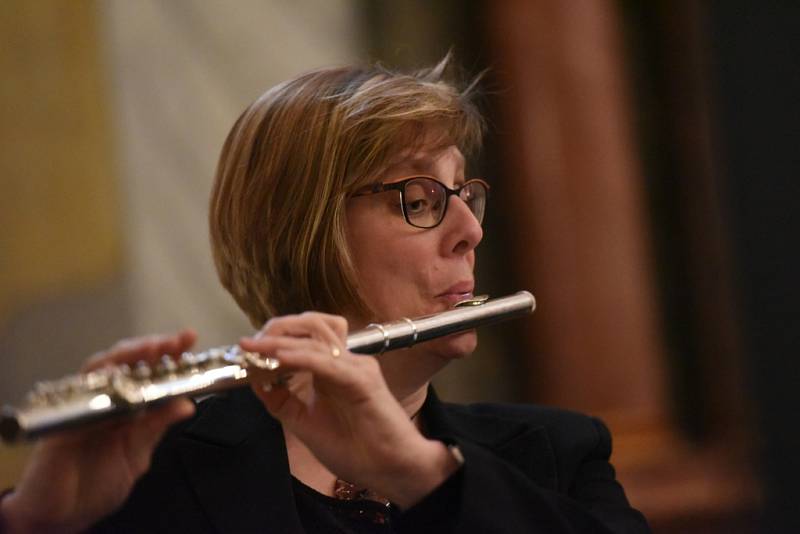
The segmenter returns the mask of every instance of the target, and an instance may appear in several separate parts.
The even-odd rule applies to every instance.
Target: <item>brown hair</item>
[[[484,124],[472,98],[475,82],[462,90],[444,78],[449,56],[434,67],[409,74],[394,73],[380,66],[325,68],[309,72],[271,88],[245,110],[234,125],[223,146],[210,201],[210,231],[213,254],[219,278],[256,328],[272,316],[311,309],[335,313],[368,314],[354,282],[356,276],[345,238],[345,205],[348,195],[378,177],[404,149],[417,148],[433,130],[442,146],[455,144],[467,155],[480,147]]]

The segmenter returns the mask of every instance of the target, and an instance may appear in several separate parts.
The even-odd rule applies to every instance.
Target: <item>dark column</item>
[[[731,2],[714,2],[710,10],[710,41],[716,64],[715,90],[719,104],[721,150],[727,173],[727,200],[737,258],[750,380],[757,393],[762,464],[765,478],[767,523],[764,532],[800,532],[800,515],[796,509],[800,499],[800,462],[796,459],[800,448],[800,428],[797,414],[800,407],[800,319],[797,304],[800,300],[800,244],[797,233],[800,228],[800,33],[800,4],[793,2]]]

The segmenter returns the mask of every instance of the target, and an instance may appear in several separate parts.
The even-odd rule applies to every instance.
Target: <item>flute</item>
[[[39,382],[27,396],[23,407],[17,408],[5,406],[0,415],[0,437],[7,442],[35,439],[44,435],[90,422],[131,413],[176,397],[185,396],[195,397],[247,385],[253,370],[279,372],[280,363],[273,358],[245,351],[234,345],[229,347],[213,348],[200,353],[185,352],[176,360],[165,354],[155,365],[144,362],[103,368],[86,373],[72,375],[53,381]],[[428,316],[370,325],[347,336],[346,347],[348,351],[361,354],[377,354],[414,345],[425,341],[531,313],[536,307],[535,297],[525,290],[509,296],[493,299],[483,296],[462,301],[449,310]]]

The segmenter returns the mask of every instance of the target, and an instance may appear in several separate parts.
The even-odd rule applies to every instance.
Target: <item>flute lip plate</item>
[[[489,300],[489,295],[478,295],[458,302],[452,307],[454,308],[469,307],[474,306],[478,306],[482,304]]]

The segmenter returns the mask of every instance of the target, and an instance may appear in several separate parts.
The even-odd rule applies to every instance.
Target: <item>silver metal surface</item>
[[[38,383],[27,396],[25,406],[18,408],[5,406],[0,414],[0,437],[7,442],[33,439],[49,433],[100,419],[132,413],[169,399],[184,396],[198,397],[223,390],[243,386],[249,382],[248,369],[257,369],[261,372],[279,371],[278,360],[245,351],[235,346],[215,348],[196,354],[186,352],[176,359],[165,355],[156,363],[137,362],[131,366],[126,364],[62,378],[58,380]],[[531,313],[536,306],[534,296],[525,290],[496,300],[481,295],[459,303],[452,309],[428,316],[373,325],[347,336],[346,347],[352,353],[375,354],[407,347],[433,339]]]

